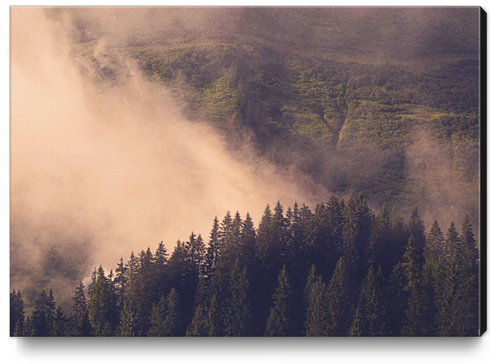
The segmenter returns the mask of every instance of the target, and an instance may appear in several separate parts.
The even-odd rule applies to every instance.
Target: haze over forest
[[[185,240],[192,231],[207,240],[214,218],[222,219],[227,212],[249,213],[257,225],[266,205],[314,205],[335,196],[347,199],[361,192],[375,211],[396,206],[406,218],[416,205],[428,227],[436,218],[443,228],[469,215],[478,239],[480,189],[479,8],[155,8],[11,8],[11,173],[10,256],[11,288],[20,289],[31,305],[40,288],[56,287],[58,302],[68,302],[80,281],[87,283],[95,265],[112,269],[119,260],[163,242],[171,252],[178,239]]]

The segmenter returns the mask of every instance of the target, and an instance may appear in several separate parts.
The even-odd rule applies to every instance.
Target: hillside
[[[235,16],[235,25],[227,31],[217,31],[218,25],[197,29],[185,25],[148,32],[133,32],[131,38],[119,37],[107,43],[103,53],[94,54],[97,38],[77,44],[76,52],[99,64],[99,83],[110,82],[122,77],[121,59],[133,58],[147,78],[170,88],[184,105],[186,115],[191,119],[204,119],[212,123],[228,137],[231,146],[252,134],[252,142],[260,154],[280,165],[295,167],[332,192],[341,195],[363,191],[369,199],[405,205],[410,208],[432,187],[420,182],[409,151],[424,133],[429,138],[453,176],[474,191],[478,188],[479,126],[479,81],[478,28],[472,20],[478,20],[478,9],[412,9],[405,12],[391,9],[366,9],[362,16],[348,9],[250,9],[239,12],[227,9],[229,17]],[[477,194],[471,193],[463,207],[475,206]],[[417,19],[417,28],[409,19]]]

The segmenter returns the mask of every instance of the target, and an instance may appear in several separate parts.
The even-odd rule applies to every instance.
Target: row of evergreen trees
[[[125,264],[122,258],[116,269],[107,275],[102,267],[94,270],[92,280],[87,289],[81,284],[76,288],[71,313],[67,316],[55,303],[52,291],[42,291],[37,299],[33,313],[26,317],[21,292],[11,292],[10,336],[324,336],[475,336],[479,334],[479,253],[470,222],[466,215],[459,234],[453,222],[445,235],[435,220],[428,234],[416,207],[406,222],[395,208],[391,212],[384,206],[377,214],[369,208],[361,194],[347,201],[331,196],[326,204],[318,204],[314,210],[296,204],[285,213],[279,201],[272,211],[268,205],[256,229],[249,214],[243,220],[238,212],[233,218],[228,211],[221,222],[215,217],[208,244],[193,233],[186,242],[179,241],[170,256],[161,242],[154,254],[148,249],[137,256],[133,254]]]

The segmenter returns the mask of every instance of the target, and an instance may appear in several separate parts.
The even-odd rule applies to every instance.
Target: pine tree
[[[253,335],[263,335],[272,302],[272,298],[276,284],[276,279],[279,269],[276,269],[278,257],[271,254],[271,243],[273,240],[273,233],[271,228],[272,222],[272,213],[268,204],[267,205],[256,232],[255,256],[253,262],[253,266],[249,268],[250,276],[250,297],[252,317],[252,325],[254,329]]]
[[[23,299],[20,291],[16,292],[14,289],[10,296],[10,336],[22,336],[24,328],[25,316],[25,307]]]
[[[82,282],[80,285],[76,287],[75,292],[75,296],[71,299],[73,299],[72,313],[71,318],[71,325],[72,329],[71,335],[76,336],[91,336],[91,327],[90,322],[88,318],[88,303],[85,294],[85,287]]]
[[[461,246],[460,250],[458,254],[458,261],[462,271],[469,276],[478,274],[479,256],[479,252],[474,235],[470,221],[468,216],[466,214],[462,225],[460,245]]]
[[[134,280],[136,276],[139,269],[140,260],[134,255],[134,252],[131,252],[130,258],[128,262],[127,263],[127,274],[128,272],[127,279],[127,283],[132,286],[135,284]],[[89,296],[90,294],[90,289],[89,291]]]
[[[228,244],[228,239],[231,233],[233,226],[233,222],[230,211],[227,211],[221,223],[220,228],[218,234],[219,250],[221,254],[223,248]]]
[[[188,328],[186,332],[186,336],[199,337],[203,337],[208,336],[209,332],[209,323],[207,317],[207,310],[200,303],[196,308],[192,321]]]
[[[443,267],[442,260],[440,258],[439,261],[433,268],[428,268],[428,264],[424,264],[421,270],[418,292],[420,303],[420,325],[424,327],[423,333],[419,334],[426,336],[433,336],[437,335],[437,331],[435,322],[437,309],[436,304],[436,294],[435,283],[436,273],[439,268]]]
[[[341,257],[337,263],[334,273],[330,281],[325,295],[326,305],[326,336],[345,336],[348,334],[349,322],[348,316],[350,310],[348,297],[349,283],[346,273],[346,265],[342,257]]]
[[[424,259],[425,263],[431,267],[434,267],[437,263],[438,259],[447,257],[447,250],[445,241],[444,236],[436,219],[433,224],[429,233],[426,238],[426,243],[424,249]]]
[[[455,319],[453,303],[455,286],[455,278],[453,265],[444,261],[443,257],[440,257],[437,263],[432,270],[432,274],[433,278],[432,283],[434,287],[434,324],[434,331],[433,335],[446,336],[454,336],[454,319]]]
[[[116,291],[117,303],[118,307],[122,310],[125,304],[125,300],[128,293],[127,292],[128,283],[127,272],[128,268],[124,265],[122,257],[116,269],[116,276],[114,282],[116,285]]]
[[[407,232],[408,236],[412,235],[412,243],[413,255],[415,262],[419,267],[423,267],[424,259],[423,254],[426,243],[425,244],[426,236],[425,231],[425,227],[417,207],[414,207],[412,211],[409,219],[407,223]]]
[[[179,303],[179,297],[175,289],[173,287],[167,297],[162,297],[159,302],[154,304],[151,313],[151,326],[149,332],[149,336],[179,336],[183,335],[181,327]]]
[[[222,309],[221,304],[218,298],[217,294],[214,294],[211,299],[208,310],[207,319],[209,327],[208,336],[223,336],[223,326],[224,328]]]
[[[415,238],[411,235],[407,244],[406,251],[402,259],[402,267],[406,278],[407,284],[404,288],[409,294],[407,308],[405,312],[406,320],[405,324],[402,328],[400,334],[403,336],[421,336],[425,335],[428,328],[425,318],[426,310],[421,282],[421,270],[418,263],[419,259],[417,250],[414,246]]]
[[[163,333],[164,336],[182,336],[185,334],[181,328],[180,300],[178,294],[173,287],[167,297],[167,306],[166,317],[164,322]]]
[[[279,282],[273,297],[273,306],[270,311],[269,318],[268,316],[265,332],[265,336],[286,336],[290,335],[290,323],[291,319],[290,314],[290,308],[291,292],[285,267],[284,265],[278,277]]]
[[[283,249],[284,251],[284,262],[288,271],[290,280],[289,280],[292,292],[291,303],[291,311],[297,314],[292,315],[291,328],[291,332],[299,335],[304,333],[304,325],[306,318],[306,303],[303,296],[305,282],[307,278],[308,271],[311,266],[310,262],[312,262],[311,256],[308,256],[308,249],[304,244],[307,225],[303,218],[301,210],[296,202],[292,211],[290,208],[286,214],[286,226],[285,241]]]
[[[291,267],[298,267],[298,269],[292,268],[297,271],[305,259],[302,257],[303,253],[302,244],[304,237],[304,232],[305,226],[302,225],[300,218],[300,213],[299,208],[296,202],[292,211],[289,207],[286,216],[287,236],[288,238],[285,243],[285,250],[284,254],[286,263]]]
[[[307,281],[305,289],[306,310],[305,331],[306,336],[324,336],[326,331],[325,302],[324,298],[326,289],[321,276],[317,276],[315,266],[312,266]]]
[[[401,261],[393,268],[392,274],[389,276],[388,283],[386,290],[386,298],[383,306],[385,307],[386,315],[386,336],[399,336],[402,328],[405,322],[405,313],[409,296],[409,292],[406,288],[408,283]]]
[[[94,267],[94,269],[92,273],[91,283],[89,284],[87,288],[87,292],[89,297],[92,295],[93,287],[94,287],[97,280],[97,274],[98,272],[96,267]]]
[[[87,302],[84,291],[85,287],[82,282],[81,282],[79,286],[77,287],[75,291],[75,295],[73,298],[74,304],[72,308],[74,314],[76,325],[77,327],[81,327],[85,311],[87,310]]]
[[[388,281],[382,271],[381,267],[378,267],[376,275],[377,288],[378,306],[378,319],[376,327],[378,331],[379,336],[388,336],[388,324],[387,322],[388,318],[386,308],[387,306],[386,301],[388,297],[387,291]]]
[[[168,267],[169,285],[175,289],[179,296],[181,304],[180,305],[181,320],[184,327],[188,326],[192,320],[197,289],[199,282],[197,274],[198,270],[193,262],[190,249],[190,243],[181,243],[179,240],[169,260]]]
[[[194,282],[193,285],[197,285],[197,281],[204,276],[205,271],[204,267],[205,259],[205,245],[200,234],[196,237],[194,233],[191,233],[187,247],[189,253],[190,267],[190,278]]]
[[[345,273],[355,288],[359,287],[366,270],[367,259],[365,259],[369,246],[369,241],[371,233],[372,213],[361,193],[355,200],[350,198],[344,210],[343,241],[342,252],[342,256],[345,263]]]
[[[101,265],[97,271],[97,276],[90,293],[90,300],[88,306],[88,314],[92,329],[95,336],[111,336],[115,327],[117,316],[116,300],[114,292],[111,289],[111,283],[105,275],[104,270]]]
[[[173,287],[167,297],[162,297],[158,303],[154,303],[151,312],[151,326],[148,335],[160,337],[163,336],[182,336],[184,333],[181,327],[181,321],[179,303],[179,295]]]
[[[446,277],[450,270],[449,253],[444,237],[437,220],[434,220],[426,240],[424,251],[424,263],[421,270],[420,281],[420,299],[423,303],[425,307],[425,312],[420,313],[426,315],[424,319],[426,327],[425,335],[432,336],[437,335],[436,321],[440,320],[441,316],[438,317],[438,312],[442,314],[443,301],[449,302],[445,299],[452,296],[452,289],[446,292],[443,287],[447,284],[448,277]],[[445,294],[446,298],[442,298]],[[448,310],[444,309],[445,313]]]
[[[288,241],[287,220],[283,215],[284,209],[279,200],[274,207],[274,213],[272,217],[271,224],[272,237],[271,246],[271,252],[274,257],[276,257],[278,264],[285,261],[285,256],[287,251],[286,246],[286,242]],[[279,268],[280,264],[276,267]]]
[[[238,260],[235,263],[230,276],[228,288],[229,292],[229,296],[225,311],[225,336],[246,336],[248,333],[248,327],[250,323],[250,315],[248,297],[249,284],[246,271],[246,267],[240,270]]]
[[[357,233],[358,239],[359,252],[362,259],[359,266],[359,270],[358,283],[362,282],[362,277],[366,272],[369,266],[369,260],[367,259],[370,239],[372,235],[372,229],[374,219],[372,210],[370,209],[364,196],[364,195],[360,192],[356,200],[357,219],[357,223],[356,223],[358,231]]]
[[[242,225],[241,235],[242,245],[241,253],[240,257],[245,267],[249,267],[252,263],[253,259],[255,255],[256,233],[252,219],[249,213],[247,213]]]
[[[159,244],[155,252],[154,259],[154,264],[152,278],[155,289],[155,293],[153,297],[156,301],[161,297],[168,293],[170,289],[168,285],[168,255],[167,250],[162,240]]]
[[[31,318],[28,314],[25,320],[23,334],[18,336],[32,337],[34,333],[33,323]]]
[[[308,222],[305,239],[306,255],[308,262],[308,266],[315,265],[316,269],[320,275],[327,275],[330,268],[330,257],[329,250],[331,250],[329,246],[329,234],[327,216],[327,212],[324,204],[317,204],[314,212]]]
[[[446,244],[447,248],[446,253],[440,260],[439,266],[434,275],[435,299],[437,312],[436,314],[437,334],[441,336],[477,335],[478,327],[477,317],[478,307],[478,292],[476,283],[477,277],[476,273],[473,276],[464,261],[466,240],[468,238],[467,219],[463,224],[463,233],[460,239],[453,222],[449,227],[446,240]]]
[[[384,272],[388,272],[392,269],[391,265],[391,261],[387,258],[393,255],[389,248],[394,249],[389,246],[392,244],[392,232],[391,219],[386,206],[385,204],[374,219],[372,233],[366,257],[370,266],[376,267],[381,266]]]
[[[226,223],[231,225],[225,228],[225,225],[222,226],[226,231],[226,238],[221,246],[221,253],[219,261],[219,265],[221,270],[221,275],[225,272],[230,273],[233,265],[236,260],[240,257],[242,248],[241,246],[242,242],[241,232],[242,224],[241,218],[238,212],[237,212],[233,221]],[[224,220],[223,225],[226,222]]]
[[[325,211],[326,213],[326,227],[328,239],[328,249],[329,247],[327,262],[328,269],[325,273],[326,277],[330,277],[333,273],[336,263],[340,257],[343,244],[343,232],[342,228],[344,223],[343,218],[342,208],[338,199],[332,194],[327,202]]]
[[[139,255],[139,262],[137,271],[133,275],[133,281],[131,285],[131,290],[130,294],[134,301],[136,308],[136,316],[138,325],[137,334],[139,336],[146,336],[150,325],[150,313],[153,302],[157,300],[156,293],[156,283],[154,279],[154,257],[149,247],[146,251],[142,250]]]
[[[454,335],[461,336],[475,336],[479,334],[479,319],[478,315],[479,309],[479,262],[479,254],[478,250],[468,215],[466,215],[463,221],[460,239],[457,250],[455,254],[455,274],[457,278],[454,289],[455,290],[453,303],[454,315]]]
[[[351,333],[355,333],[359,336],[376,336],[380,335],[380,330],[381,326],[379,320],[378,293],[378,286],[377,277],[372,267],[370,267],[361,287],[361,289],[358,301],[356,312],[358,311],[358,317],[356,317],[352,326],[351,327]]]
[[[268,258],[270,254],[270,243],[273,238],[271,229],[272,215],[269,205],[267,205],[261,220],[259,224],[257,232],[256,249],[255,248],[258,259],[262,262],[265,262]]]
[[[359,263],[361,256],[360,247],[360,243],[358,240],[357,217],[356,205],[354,200],[350,198],[345,207],[343,217],[344,222],[343,229],[343,236],[342,257],[346,265],[346,273],[350,279],[354,278],[357,275],[359,267]]]
[[[81,323],[77,330],[75,334],[77,336],[87,337],[92,336],[92,327],[89,318],[89,313],[87,308],[84,313],[82,317]]]
[[[387,259],[390,263],[389,266],[390,268],[387,273],[391,273],[393,269],[400,260],[403,255],[405,250],[405,246],[409,236],[406,225],[400,212],[396,207],[393,207],[390,217],[391,225],[391,239],[390,243],[386,247],[386,255]]]
[[[14,337],[18,337],[23,336],[23,328],[21,328],[20,323],[20,321],[17,321],[15,326],[14,331],[12,336]]]
[[[63,311],[60,306],[56,310],[53,320],[52,331],[52,336],[59,337],[67,336],[69,332],[69,319],[64,315]]]
[[[446,249],[447,255],[446,259],[452,264],[456,264],[456,261],[457,253],[460,248],[460,238],[455,226],[454,222],[451,222],[447,234],[446,241],[445,246],[446,244]]]
[[[137,312],[136,314],[137,309],[136,305],[132,296],[130,296],[125,302],[116,332],[116,335],[120,337],[132,337],[137,336],[139,326],[137,320]]]
[[[53,324],[55,312],[55,303],[52,290],[50,289],[47,295],[45,290],[42,290],[38,298],[35,303],[35,308],[33,313],[32,322],[32,336],[53,336]]]
[[[151,314],[151,324],[150,328],[148,332],[148,336],[156,337],[162,336],[163,330],[163,326],[165,318],[167,307],[167,302],[166,297],[162,296],[159,301],[154,303],[152,307]]]
[[[206,285],[207,286],[210,282],[216,268],[217,261],[219,257],[220,253],[219,236],[219,221],[217,217],[215,217],[210,235],[208,246],[206,250],[204,268],[204,274]]]
[[[349,336],[354,337],[360,337],[362,333],[361,324],[362,326],[362,317],[360,312],[361,312],[360,308],[358,307],[355,312],[354,319],[349,332]]]
[[[457,231],[453,222],[452,222],[448,230],[446,241],[440,232],[437,233],[439,246],[441,247],[438,252],[438,257],[436,262],[433,258],[426,257],[426,266],[427,264],[427,259],[431,259],[431,279],[432,289],[427,291],[433,295],[429,298],[429,309],[433,311],[431,314],[434,318],[432,335],[451,336],[455,336],[455,321],[456,315],[454,309],[454,297],[456,293],[456,286],[458,279],[456,258],[458,249],[460,245]],[[426,240],[434,245],[434,234],[432,229]],[[430,305],[431,301],[434,304]]]

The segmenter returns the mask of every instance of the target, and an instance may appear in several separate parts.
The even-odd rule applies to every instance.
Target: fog
[[[101,89],[83,72],[70,50],[69,18],[53,23],[40,8],[12,8],[11,77],[11,286],[29,293],[32,285],[52,287],[63,285],[73,290],[76,282],[89,275],[94,266],[102,265],[107,269],[113,268],[122,256],[126,261],[132,251],[136,254],[149,247],[153,250],[162,240],[170,253],[178,238],[186,241],[191,232],[199,233],[207,241],[214,217],[222,219],[227,211],[249,212],[255,220],[259,219],[266,205],[279,201],[288,207],[295,202],[312,204],[316,198],[308,194],[297,177],[254,156],[238,161],[230,156],[222,139],[204,122],[186,120],[166,90],[145,82],[131,63],[123,64],[128,75],[122,84]],[[69,298],[72,291],[59,294]]]
[[[458,232],[461,232],[461,224],[467,213],[478,241],[480,236],[479,230],[480,224],[479,218],[480,214],[479,204],[480,198],[479,184],[465,178],[460,174],[454,172],[453,162],[443,144],[436,141],[427,130],[422,129],[415,132],[414,143],[406,151],[408,164],[407,169],[407,175],[415,190],[406,192],[416,196],[415,201],[425,223],[427,232],[429,232],[433,222],[436,218],[442,231],[446,233],[451,222],[454,222]],[[470,161],[477,164],[477,161]]]

